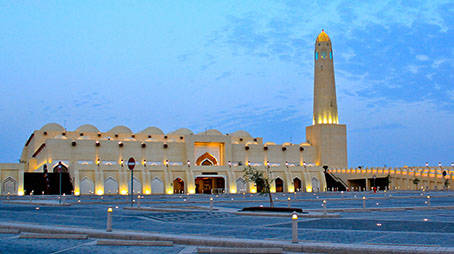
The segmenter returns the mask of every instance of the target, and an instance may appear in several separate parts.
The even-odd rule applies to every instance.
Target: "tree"
[[[274,207],[274,205],[271,193],[271,184],[273,181],[273,179],[271,179],[271,173],[268,168],[266,172],[260,171],[257,169],[249,165],[243,169],[243,176],[247,182],[254,182],[258,190],[260,190],[259,194],[268,194],[270,203],[270,207]]]
[[[414,183],[416,187],[416,191],[418,188],[417,187],[419,182],[421,181],[417,178],[416,177],[413,181],[413,185]]]

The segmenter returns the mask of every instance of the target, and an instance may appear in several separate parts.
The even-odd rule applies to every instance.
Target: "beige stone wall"
[[[294,191],[293,180],[297,177],[301,182],[303,191],[325,191],[326,183],[321,167],[314,167],[314,148],[308,143],[299,144],[284,143],[286,144],[263,143],[263,138],[253,138],[247,132],[241,131],[229,134],[223,134],[216,130],[208,130],[197,135],[186,129],[182,129],[166,134],[153,126],[135,134],[126,127],[118,126],[105,133],[99,132],[94,126],[84,125],[73,131],[68,131],[56,124],[48,124],[39,130],[35,131],[25,147],[22,156],[26,172],[42,172],[43,164],[47,164],[50,172],[60,161],[68,167],[73,181],[75,194],[128,194],[130,189],[130,172],[125,164],[130,156],[136,159],[136,165],[134,172],[135,189],[144,194],[152,194],[173,193],[173,181],[178,178],[184,180],[184,193],[195,193],[195,177],[211,173],[225,178],[225,192],[237,193],[242,177],[244,167],[248,165],[264,170],[268,162],[274,177],[283,180],[285,193]],[[207,151],[216,157],[217,165],[211,166],[196,166],[197,157]],[[256,188],[249,183],[246,192],[254,192]]]
[[[0,195],[24,195],[24,188],[23,184],[24,180],[23,178],[24,174],[24,164],[16,163],[0,163]]]
[[[306,133],[307,141],[314,147],[315,151],[315,158],[314,158],[316,165],[322,166],[326,165],[331,168],[335,167],[339,168],[343,168],[347,167],[347,154],[346,131],[346,126],[337,124],[319,124],[317,125],[313,125],[306,128]]]
[[[445,189],[454,190],[454,167],[448,166],[445,167],[441,166],[436,167],[403,167],[391,168],[377,167],[367,168],[336,168],[330,169],[331,173],[340,178],[347,184],[349,180],[372,179],[374,175],[378,178],[387,177],[389,174],[390,180],[390,189],[393,190],[421,190],[419,189],[441,190]],[[416,185],[412,182],[416,178],[421,181]],[[444,186],[446,181],[448,181],[448,185]],[[443,176],[444,170],[447,175]],[[370,189],[369,185],[366,189]]]

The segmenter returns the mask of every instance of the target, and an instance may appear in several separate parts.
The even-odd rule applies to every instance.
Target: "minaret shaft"
[[[313,124],[339,124],[338,117],[336,95],[334,72],[333,58],[331,42],[325,33],[323,32],[317,39],[315,47],[314,58],[314,94],[313,117]]]
[[[313,121],[313,125],[306,128],[306,136],[307,140],[315,149],[315,155],[314,160],[317,166],[327,166],[330,168],[344,168],[348,166],[347,159],[346,125],[339,124],[338,115],[335,84],[333,58],[331,41],[326,33],[322,30],[316,40],[314,56],[314,98]]]

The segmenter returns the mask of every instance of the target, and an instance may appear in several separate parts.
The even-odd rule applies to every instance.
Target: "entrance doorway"
[[[284,188],[283,187],[283,180],[279,178],[276,178],[275,182],[276,192],[283,192]]]
[[[296,192],[300,192],[301,190],[301,180],[298,178],[294,178],[293,182],[294,184],[294,191]]]
[[[206,176],[202,177],[196,177],[195,183],[196,187],[196,193],[211,194],[215,194],[224,193],[225,189],[225,181],[223,177],[221,176]]]
[[[173,181],[173,186],[174,194],[179,194],[184,193],[184,181],[180,178],[178,178]]]

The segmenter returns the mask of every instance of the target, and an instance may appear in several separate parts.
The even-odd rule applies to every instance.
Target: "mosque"
[[[269,170],[274,180],[271,192],[326,191],[328,187],[325,175],[328,168],[347,168],[346,125],[339,124],[335,84],[332,46],[331,40],[323,30],[316,38],[314,57],[314,88],[313,125],[306,127],[306,141],[299,144],[264,142],[263,138],[251,136],[248,132],[242,130],[225,134],[213,129],[198,133],[182,128],[166,134],[157,127],[149,127],[135,134],[126,126],[117,126],[106,132],[102,132],[92,125],[83,125],[74,130],[68,130],[56,123],[47,124],[38,130],[34,131],[25,143],[19,163],[5,163],[0,165],[1,195],[46,194],[56,194],[60,192],[77,195],[102,195],[115,194],[126,195],[132,192],[144,194],[207,193],[254,193],[259,191],[254,184],[246,182],[243,178],[243,170],[245,166],[252,166],[261,170]],[[136,164],[132,173],[127,164],[130,158],[134,158]]]

